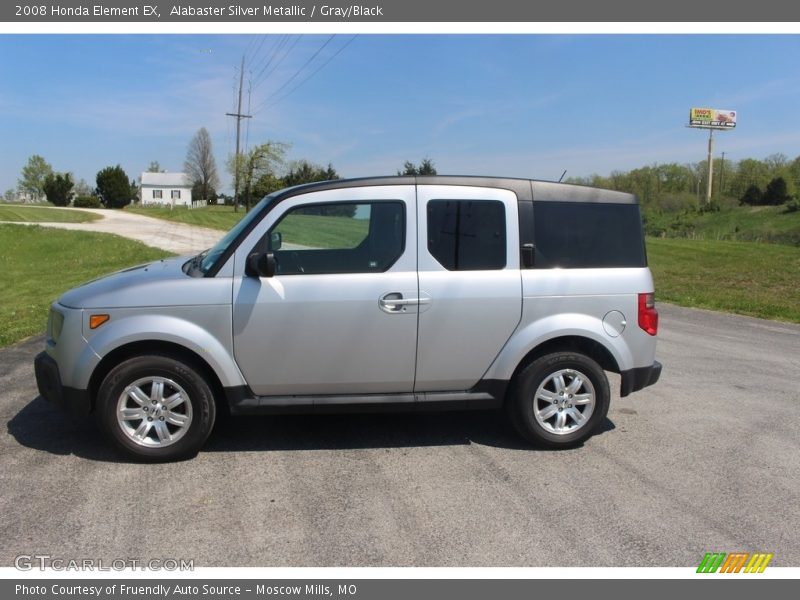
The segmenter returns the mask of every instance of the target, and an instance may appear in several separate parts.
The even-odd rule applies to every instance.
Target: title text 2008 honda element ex
[[[580,186],[516,179],[435,176],[379,178],[325,182],[284,189],[266,197],[212,248],[194,257],[166,260],[128,269],[68,291],[51,306],[45,351],[35,358],[36,377],[42,397],[82,414],[94,412],[103,431],[126,455],[150,462],[195,456],[211,432],[217,411],[226,404],[232,414],[377,409],[505,408],[518,432],[531,443],[550,448],[572,447],[589,437],[607,416],[610,394],[605,371],[620,372],[622,397],[656,382],[662,368],[654,357],[658,322],[652,277],[647,265],[639,206],[635,196]]]

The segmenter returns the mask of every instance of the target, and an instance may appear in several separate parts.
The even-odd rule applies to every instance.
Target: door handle
[[[381,305],[386,307],[397,306],[401,306],[414,305],[419,304],[419,299],[405,298],[390,299],[388,298],[381,298]]]
[[[407,312],[407,306],[415,306],[420,303],[419,298],[409,298],[403,297],[403,292],[392,292],[384,295],[379,299],[379,306],[384,312],[391,313],[402,313]]]

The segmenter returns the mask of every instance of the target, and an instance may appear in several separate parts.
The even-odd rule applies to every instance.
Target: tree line
[[[704,203],[708,176],[708,161],[685,164],[673,163],[656,164],[627,171],[614,171],[608,176],[593,175],[588,177],[568,178],[568,182],[633,193],[639,197],[645,210],[670,212],[699,207]],[[714,159],[712,189],[712,207],[742,205],[780,205],[797,198],[800,191],[800,156],[791,160],[783,154],[773,154],[761,160],[748,158],[736,162],[720,158]]]
[[[244,206],[246,210],[265,195],[282,188],[319,181],[336,180],[340,177],[333,165],[321,166],[304,159],[287,161],[288,144],[272,141],[257,145],[238,155],[229,156],[226,166],[235,183],[236,203],[233,196],[217,193],[220,183],[211,137],[205,127],[199,129],[188,145],[186,158],[183,167],[187,177],[187,184],[192,184],[192,199],[206,200],[209,204],[224,203]],[[23,167],[16,191],[8,190],[4,196],[7,201],[20,200],[37,202],[45,199],[57,206],[67,206],[121,208],[137,200],[139,185],[128,176],[120,165],[105,167],[96,174],[94,189],[83,179],[76,183],[71,172],[55,172],[50,164],[40,155],[33,155]],[[434,162],[426,156],[418,166],[407,160],[397,175],[436,175]],[[151,161],[147,172],[163,172],[158,161]]]

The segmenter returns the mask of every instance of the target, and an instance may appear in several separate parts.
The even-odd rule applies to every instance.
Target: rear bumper
[[[57,363],[53,358],[43,351],[35,357],[34,361],[35,375],[38,389],[42,397],[49,402],[75,415],[88,415],[91,410],[90,396],[87,390],[80,390],[68,387],[62,385]]]
[[[651,366],[636,368],[621,372],[621,379],[620,396],[624,397],[645,387],[655,384],[658,380],[661,374],[662,366],[660,362],[655,361]]]

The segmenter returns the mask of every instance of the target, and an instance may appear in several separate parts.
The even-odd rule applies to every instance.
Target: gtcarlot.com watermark
[[[128,570],[157,571],[194,571],[194,559],[170,558],[147,559],[131,558],[116,558],[112,559],[94,558],[69,558],[40,554],[23,554],[15,557],[14,564],[15,568],[22,571],[40,570],[67,571],[124,571]]]

